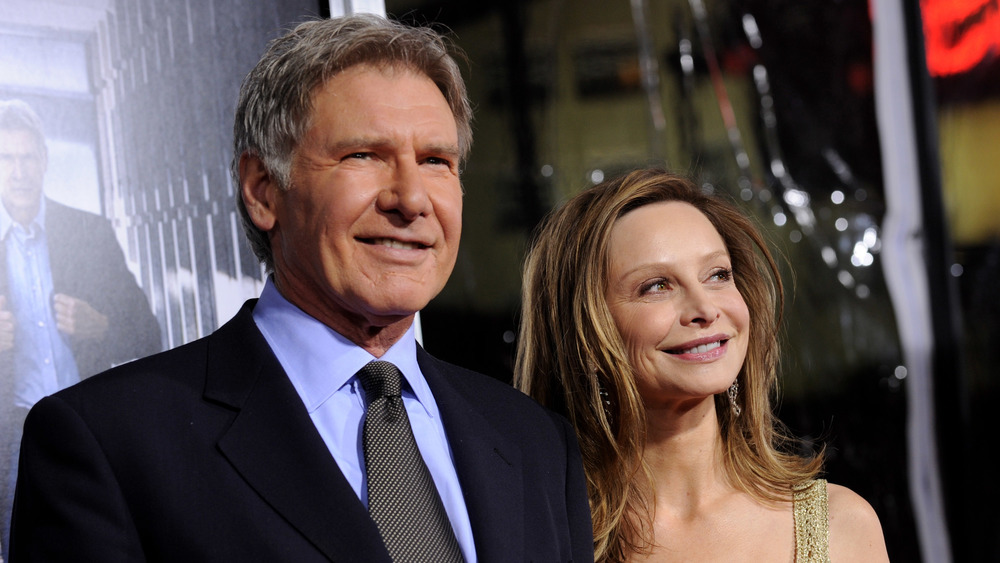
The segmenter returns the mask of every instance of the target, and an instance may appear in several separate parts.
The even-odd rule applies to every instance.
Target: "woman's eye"
[[[720,269],[712,274],[712,278],[718,281],[728,281],[732,279],[732,269]]]
[[[653,293],[662,292],[668,290],[669,288],[666,280],[655,280],[644,285],[642,289],[642,293]]]

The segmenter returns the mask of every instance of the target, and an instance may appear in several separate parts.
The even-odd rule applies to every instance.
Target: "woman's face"
[[[695,402],[728,389],[738,375],[746,355],[749,336],[749,311],[734,282],[730,256],[722,238],[705,215],[688,203],[670,201],[646,205],[624,215],[614,225],[609,243],[610,267],[606,297],[612,316],[629,352],[637,377],[638,388],[648,408],[678,407]]]

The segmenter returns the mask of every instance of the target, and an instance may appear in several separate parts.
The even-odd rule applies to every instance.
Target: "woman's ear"
[[[241,196],[249,216],[255,225],[264,232],[272,230],[276,224],[275,196],[280,189],[277,181],[266,168],[260,158],[245,151],[240,157],[239,170]]]

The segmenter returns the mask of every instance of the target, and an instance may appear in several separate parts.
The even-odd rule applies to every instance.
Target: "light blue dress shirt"
[[[466,561],[474,563],[476,558],[471,526],[449,446],[435,400],[417,363],[416,344],[413,327],[380,358],[375,357],[286,300],[277,290],[269,277],[253,313],[253,318],[287,374],[330,452],[360,500],[367,507],[367,491],[361,435],[365,410],[364,390],[355,374],[368,362],[378,359],[393,362],[404,375],[402,397],[418,447],[435,483]]]
[[[77,366],[65,336],[58,331],[53,308],[53,282],[44,224],[45,201],[42,197],[38,216],[26,227],[13,220],[4,206],[0,204],[0,238],[5,246],[8,283],[7,307],[15,314],[15,331],[14,370],[15,376],[14,405],[29,408],[42,398],[79,381],[80,377]]]

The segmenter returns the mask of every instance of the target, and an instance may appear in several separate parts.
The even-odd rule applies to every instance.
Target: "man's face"
[[[271,236],[276,286],[288,300],[357,343],[389,324],[405,331],[418,311],[442,290],[455,264],[461,229],[462,191],[459,179],[459,151],[456,122],[448,104],[436,85],[424,75],[403,69],[379,69],[361,64],[341,72],[313,93],[313,113],[308,130],[293,155],[290,186],[283,192],[270,180],[265,191],[266,206],[248,205],[256,223]]]
[[[15,221],[26,224],[32,220],[37,213],[42,192],[46,160],[45,149],[31,131],[22,129],[0,129],[0,200]]]

